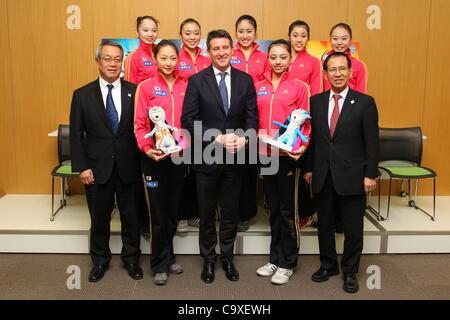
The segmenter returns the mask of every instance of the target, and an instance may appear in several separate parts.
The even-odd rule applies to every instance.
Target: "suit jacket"
[[[196,147],[202,146],[202,150],[211,143],[213,143],[216,137],[212,137],[209,141],[202,141],[202,137],[205,131],[209,129],[216,129],[223,134],[229,129],[242,129],[245,131],[249,129],[257,130],[258,126],[258,113],[256,103],[256,95],[252,78],[248,74],[231,67],[231,91],[230,106],[228,114],[225,113],[214,71],[212,65],[202,71],[190,77],[184,101],[182,117],[181,119],[183,128],[189,131],[194,140],[194,153]],[[210,173],[216,170],[218,164],[205,164],[203,158],[200,164],[194,162],[193,169],[205,173]],[[201,136],[199,130],[198,134],[194,135],[194,121],[202,121]]]
[[[328,173],[330,172],[336,192],[341,195],[357,195],[364,194],[364,177],[376,178],[378,174],[378,114],[375,100],[370,96],[354,91],[350,89],[344,102],[333,137],[330,136],[328,121],[328,111],[330,90],[310,98],[310,104],[312,132],[310,146],[306,154],[305,171],[313,173],[312,186],[314,193],[320,193]]]
[[[95,182],[101,184],[106,183],[110,178],[115,162],[121,179],[125,184],[140,181],[140,153],[135,139],[133,123],[134,115],[134,100],[136,85],[121,79],[121,94],[122,110],[117,135],[113,133],[111,124],[108,118],[98,79],[74,91],[72,101],[70,117],[70,132],[71,160],[74,170],[81,172],[88,169],[93,170]]]

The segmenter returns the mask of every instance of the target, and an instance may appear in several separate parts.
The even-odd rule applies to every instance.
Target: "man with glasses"
[[[121,222],[122,248],[121,256],[130,277],[136,280],[143,278],[143,272],[139,265],[140,247],[140,237],[137,208],[139,196],[139,191],[142,186],[140,168],[140,155],[135,138],[133,125],[134,115],[134,100],[136,85],[120,79],[120,74],[122,69],[123,49],[119,44],[108,41],[99,45],[96,52],[96,61],[100,75],[98,79],[74,91],[70,116],[70,133],[71,159],[74,170],[80,172],[80,180],[84,184],[91,219],[90,240],[90,254],[94,265],[89,275],[89,282],[97,282],[103,277],[111,259],[111,252],[109,246],[111,214],[117,199]]]
[[[323,67],[332,89],[312,97],[310,107],[312,119],[311,123],[312,129],[310,146],[307,150],[304,179],[311,184],[316,199],[318,215],[318,232],[321,268],[312,275],[312,280],[316,282],[325,282],[331,276],[339,274],[334,229],[336,218],[340,215],[343,223],[345,240],[343,254],[340,265],[344,275],[343,289],[347,292],[354,293],[360,289],[356,275],[359,268],[361,254],[363,249],[363,223],[365,208],[365,192],[375,191],[378,168],[378,116],[376,104],[372,97],[352,90],[348,85],[352,70],[350,58],[343,53],[334,52],[324,62]]]

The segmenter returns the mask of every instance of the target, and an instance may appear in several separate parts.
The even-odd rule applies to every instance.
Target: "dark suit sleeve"
[[[378,115],[376,104],[374,99],[371,96],[370,99],[369,104],[363,116],[363,126],[365,143],[366,155],[368,163],[366,167],[365,174],[366,177],[374,179],[378,176],[378,156],[379,138]]]
[[[188,84],[183,104],[183,107],[181,119],[182,127],[190,132],[193,137],[194,135],[194,122],[200,120],[200,90],[195,80],[191,77],[188,82]],[[205,131],[209,129],[202,123],[201,129],[202,137],[195,137],[201,141]]]
[[[245,114],[246,112],[245,125],[245,130],[251,129],[258,130],[259,122],[257,104],[256,94],[254,85],[253,80],[249,77],[247,94],[246,109]]]
[[[315,143],[314,142],[314,136],[315,132],[313,124],[315,115],[314,114],[315,108],[315,104],[314,104],[312,99],[310,97],[310,115],[312,119],[311,118],[310,124],[311,130],[309,144],[307,149],[305,153],[302,158],[302,163],[301,168],[303,172],[304,173],[313,171],[313,159]]]
[[[85,132],[83,119],[83,115],[81,103],[78,91],[75,91],[73,95],[71,106],[70,119],[70,141],[71,163],[74,171],[81,172],[90,169],[88,163],[87,155],[85,147]]]

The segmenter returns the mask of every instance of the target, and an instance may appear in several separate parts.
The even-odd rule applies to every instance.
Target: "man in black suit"
[[[348,82],[351,76],[351,60],[344,53],[332,53],[324,62],[324,68],[332,90],[312,97],[311,102],[312,129],[311,144],[308,150],[304,179],[311,184],[315,195],[318,213],[318,231],[321,266],[312,276],[313,281],[322,282],[339,273],[336,250],[334,229],[336,217],[340,214],[342,218],[345,238],[341,267],[344,274],[343,290],[352,293],[359,291],[359,285],[356,277],[363,248],[363,223],[365,208],[365,193],[375,190],[378,170],[378,116],[376,104],[372,97],[349,89]]]
[[[70,138],[72,167],[80,173],[80,178],[85,187],[88,206],[91,218],[90,243],[90,254],[94,265],[89,275],[89,282],[97,282],[103,277],[111,259],[111,253],[109,246],[111,214],[116,200],[118,205],[122,227],[121,232],[123,245],[121,256],[129,275],[134,279],[142,279],[143,273],[139,265],[140,247],[140,235],[137,207],[139,199],[139,188],[143,189],[140,170],[139,151],[135,138],[133,125],[135,85],[119,78],[122,67],[123,49],[119,44],[112,42],[104,42],[97,47],[96,60],[100,75],[98,79],[74,91],[70,116]]]
[[[239,274],[233,263],[233,254],[239,218],[239,196],[242,177],[242,167],[237,164],[224,163],[224,158],[236,160],[234,156],[245,149],[248,139],[241,133],[233,131],[238,129],[242,131],[250,129],[256,130],[258,125],[258,114],[256,104],[256,96],[253,81],[249,75],[230,66],[232,54],[232,38],[226,30],[214,30],[209,33],[207,39],[207,47],[212,63],[210,67],[193,76],[189,80],[183,107],[182,124],[185,129],[189,130],[193,138],[194,159],[193,168],[196,172],[198,200],[200,219],[199,239],[200,253],[204,260],[204,265],[201,278],[206,284],[214,281],[214,266],[216,259],[215,249],[217,242],[217,237],[215,225],[215,210],[219,201],[221,207],[219,239],[222,265],[227,277],[231,282],[239,280]],[[211,153],[213,159],[208,159],[206,152],[210,149],[216,149],[217,153]],[[198,153],[202,153],[203,157],[197,157]],[[208,139],[208,135],[213,138]]]

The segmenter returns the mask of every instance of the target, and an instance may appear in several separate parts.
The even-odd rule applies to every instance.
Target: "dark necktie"
[[[330,125],[330,133],[331,137],[333,137],[339,117],[340,112],[339,111],[339,99],[342,97],[339,95],[335,94],[334,96],[333,94],[334,104],[334,108],[331,116]]]
[[[228,102],[228,91],[226,85],[225,79],[227,74],[226,72],[221,72],[220,74],[221,78],[219,84],[219,89],[225,113],[226,115],[228,112],[229,107]]]
[[[108,92],[106,100],[106,112],[111,123],[114,135],[115,134],[116,134],[118,129],[119,123],[118,113],[115,107],[114,102],[112,96],[112,89],[115,87],[111,84],[107,84],[108,90]]]

